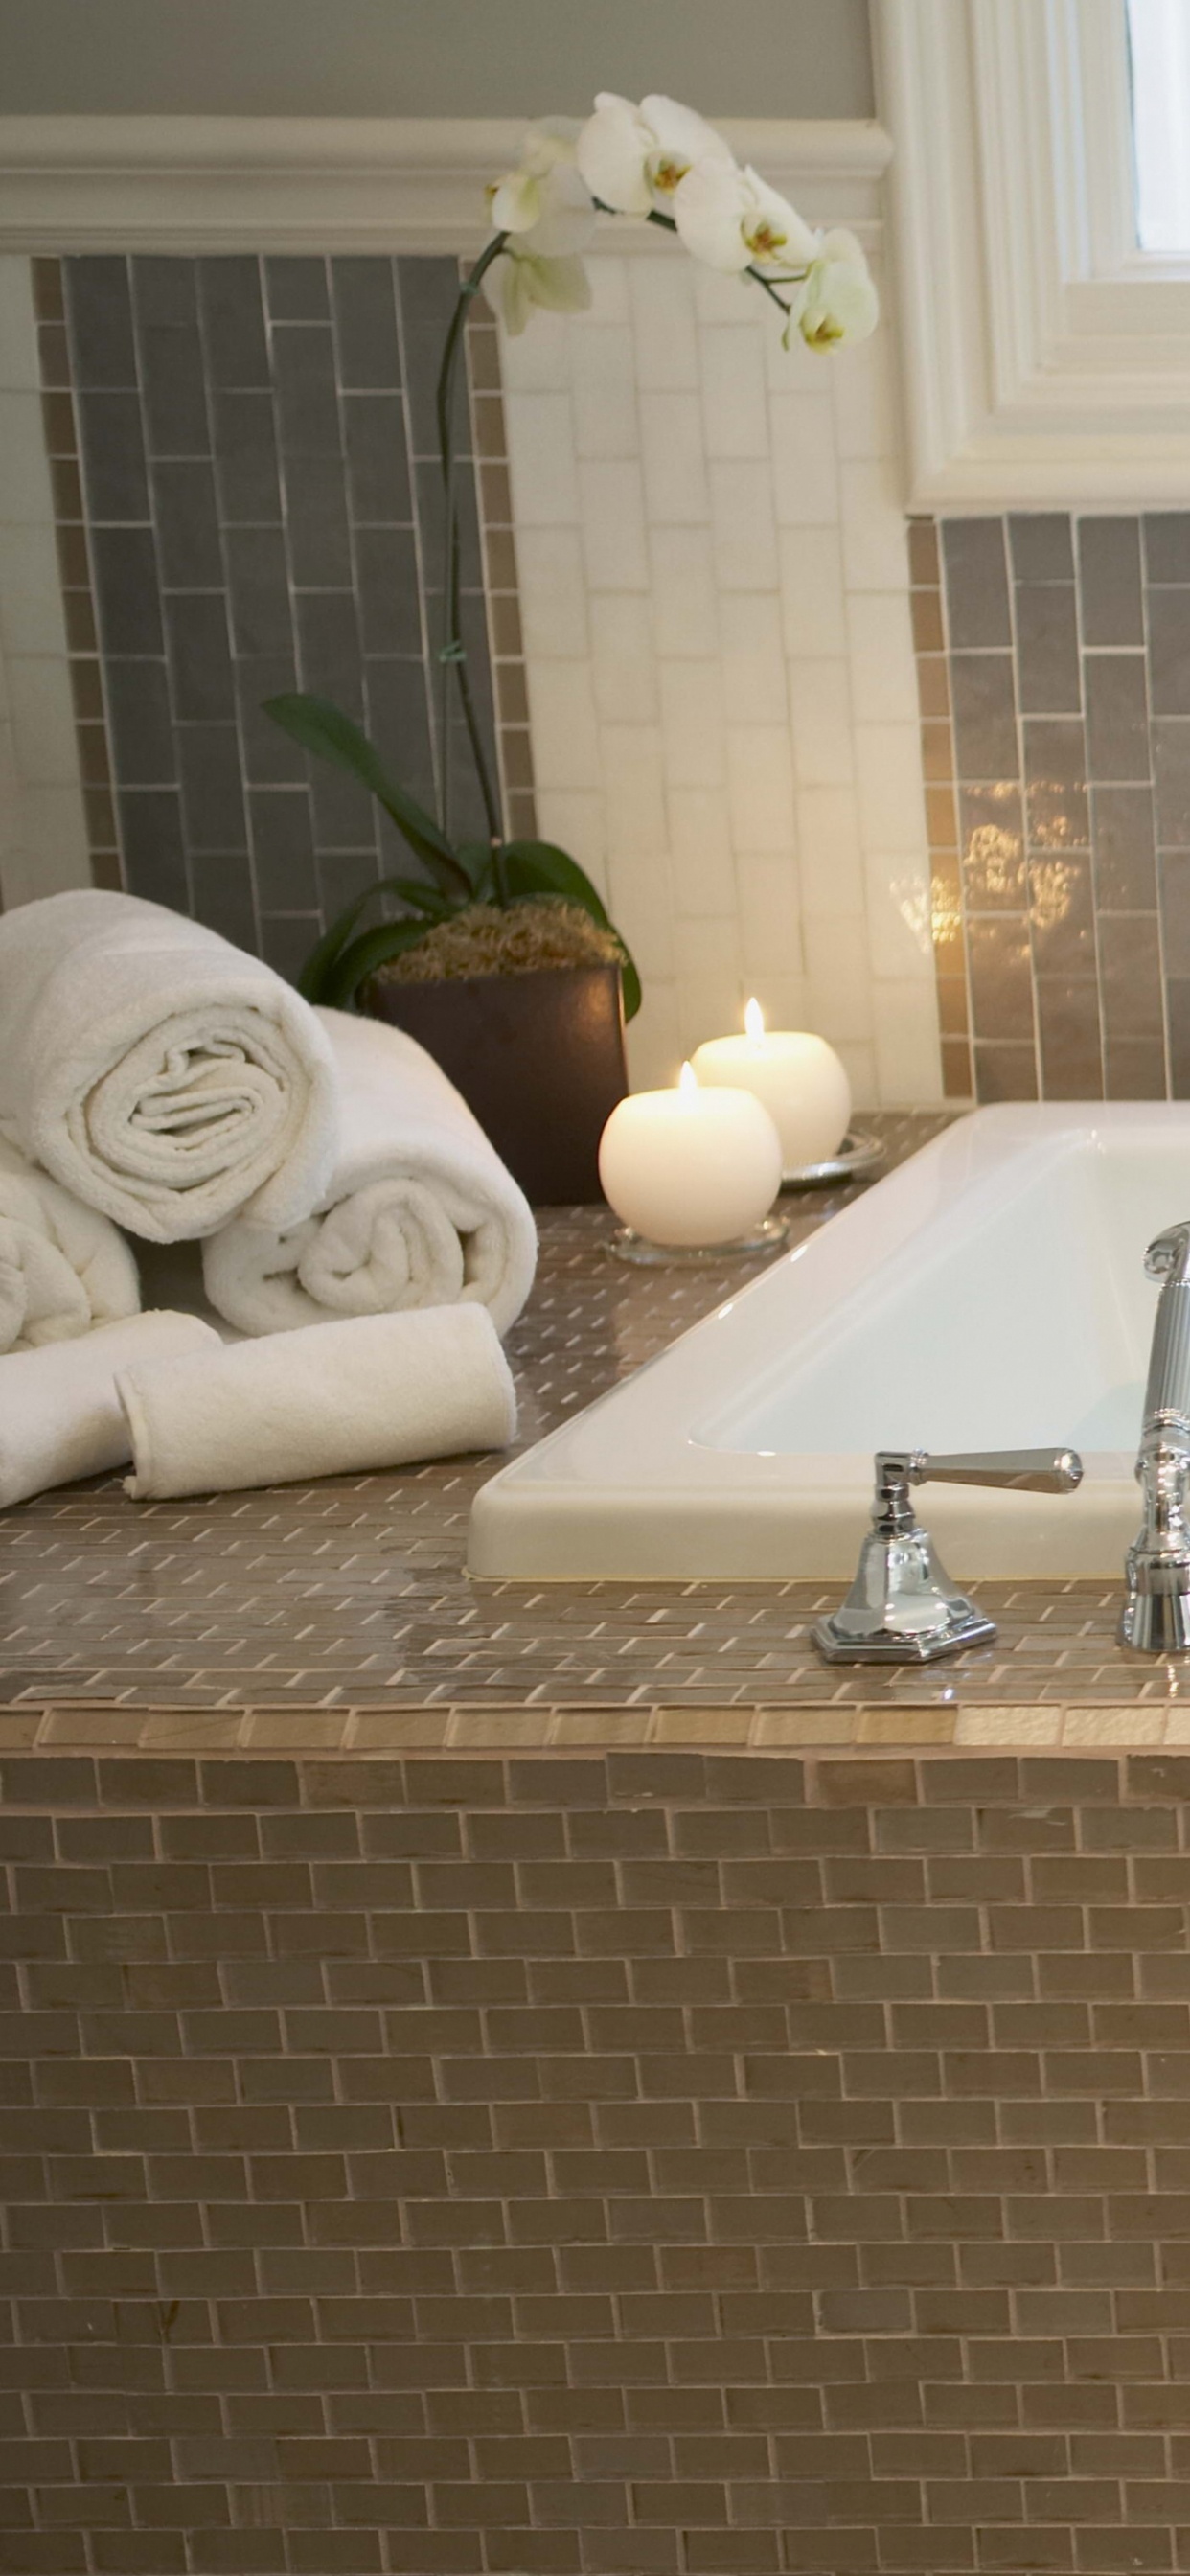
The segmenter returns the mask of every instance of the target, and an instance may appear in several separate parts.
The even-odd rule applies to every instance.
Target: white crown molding
[[[894,141],[890,205],[901,328],[912,505],[944,508],[1184,501],[1190,482],[1190,268],[1138,253],[1131,214],[1130,137],[1124,0],[876,0],[875,21],[883,110]]]
[[[483,186],[519,156],[524,120],[0,116],[0,251],[329,251],[466,252],[480,247],[487,233]],[[878,188],[892,145],[872,121],[773,120],[723,121],[733,148],[815,219],[842,219],[869,228],[878,216]],[[662,238],[656,230],[610,222],[605,237],[617,247],[657,248]]]

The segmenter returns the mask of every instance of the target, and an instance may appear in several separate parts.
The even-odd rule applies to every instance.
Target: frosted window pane
[[[1126,0],[1132,71],[1132,105],[1136,179],[1137,239],[1144,251],[1190,254],[1190,0]]]

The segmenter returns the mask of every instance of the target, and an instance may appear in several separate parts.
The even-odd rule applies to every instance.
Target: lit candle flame
[[[754,1042],[761,1040],[765,1033],[764,1015],[758,1000],[753,996],[747,1002],[744,1014],[744,1026],[747,1037]]]
[[[683,1097],[689,1098],[697,1092],[699,1087],[698,1079],[691,1062],[686,1060],[681,1067],[678,1088]]]

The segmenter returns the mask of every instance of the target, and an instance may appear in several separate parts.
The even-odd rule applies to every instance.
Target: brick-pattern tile
[[[43,396],[94,876],[198,916],[293,974],[329,915],[384,874],[408,867],[408,852],[363,791],[295,751],[259,711],[266,696],[299,686],[330,696],[368,726],[393,774],[431,808],[445,792],[455,830],[484,828],[472,768],[442,666],[442,509],[433,407],[433,379],[458,280],[451,259],[85,257],[39,264]],[[480,481],[464,378],[457,422],[463,622],[479,719],[494,762],[496,739],[479,516]],[[467,344],[483,355],[485,423],[501,419],[495,331],[478,328]],[[509,749],[504,766],[518,828],[531,828],[531,769]],[[516,720],[516,657],[501,685],[510,726]],[[508,540],[505,604],[515,610],[515,564]]]
[[[934,936],[946,1097],[957,1100],[1185,1097],[1190,1089],[1190,905],[1184,835],[1190,831],[1190,516],[1167,512],[1109,517],[1044,513],[910,523],[912,598],[934,886]]]
[[[4,2245],[3,2562],[17,2571],[177,2570],[179,2576],[370,2570],[748,2575],[1186,2569],[1187,2071],[1190,2066],[1188,1755],[795,1758],[609,1753],[593,1757],[370,1761],[18,1758],[1,1767]]]

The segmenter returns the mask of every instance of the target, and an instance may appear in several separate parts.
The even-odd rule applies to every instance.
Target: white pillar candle
[[[766,1031],[759,1004],[752,998],[745,1009],[745,1035],[713,1039],[697,1047],[692,1062],[699,1085],[725,1085],[751,1091],[767,1108],[780,1131],[784,1171],[792,1173],[834,1157],[846,1135],[851,1115],[850,1087],[843,1065],[827,1042],[810,1032]]]
[[[768,1214],[780,1186],[782,1163],[780,1139],[772,1117],[749,1089],[700,1089],[690,1065],[684,1065],[678,1088],[631,1094],[617,1105],[605,1127],[599,1149],[600,1178],[606,1196],[618,1216],[638,1234],[660,1245],[674,1247],[712,1245],[740,1240]]]

